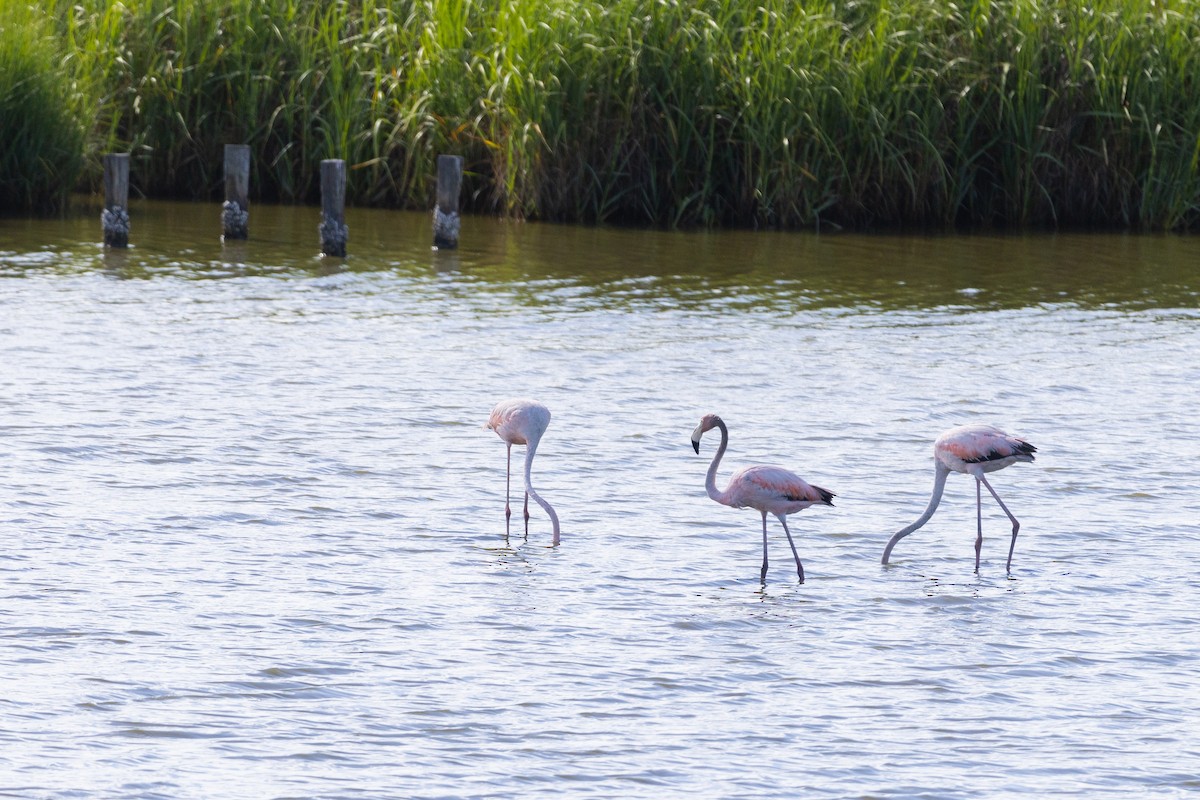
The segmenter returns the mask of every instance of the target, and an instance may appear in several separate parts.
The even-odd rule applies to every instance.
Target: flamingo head
[[[708,414],[703,417],[699,424],[693,432],[691,436],[691,440],[694,450],[698,455],[700,439],[704,433],[722,424],[720,417],[714,414]]]

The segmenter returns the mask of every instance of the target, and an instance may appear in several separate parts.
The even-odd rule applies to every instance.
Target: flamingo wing
[[[935,445],[936,449],[949,454],[966,464],[972,464],[1014,459],[1032,461],[1037,448],[1025,440],[1009,435],[998,429],[990,426],[965,426],[948,431],[940,436]]]
[[[737,505],[759,508],[769,504],[780,504],[803,503],[807,505],[820,503],[831,505],[834,494],[822,488],[811,485],[790,471],[779,467],[759,465],[742,469],[732,477],[729,490],[736,494]]]
[[[551,415],[547,407],[535,401],[523,398],[517,398],[499,402],[492,410],[485,427],[496,432],[503,439],[511,444],[527,444],[530,438],[539,438],[548,426]]]

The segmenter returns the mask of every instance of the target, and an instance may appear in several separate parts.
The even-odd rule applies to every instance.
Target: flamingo
[[[728,429],[723,420],[715,414],[705,415],[691,436],[692,447],[699,455],[701,435],[715,427],[721,431],[721,442],[707,472],[705,488],[709,497],[718,503],[737,508],[750,507],[761,511],[763,526],[763,557],[761,580],[765,584],[768,566],[767,543],[767,512],[774,514],[782,525],[794,556],[800,584],[804,583],[804,571],[792,537],[786,523],[786,516],[816,504],[832,505],[834,494],[820,487],[812,486],[790,471],[776,466],[757,465],[744,468],[735,473],[723,493],[716,488],[715,478],[719,463],[728,446]]]
[[[882,563],[887,564],[892,550],[898,541],[924,525],[933,515],[939,504],[947,477],[951,471],[967,474],[976,478],[978,532],[975,544],[975,573],[979,570],[982,540],[981,484],[986,487],[1012,523],[1012,536],[1006,569],[1011,572],[1011,561],[1020,524],[1000,498],[984,475],[1018,462],[1032,462],[1037,448],[1023,439],[1008,434],[990,425],[966,425],[948,430],[941,434],[934,443],[935,468],[935,481],[931,499],[925,511],[915,522],[892,536],[883,553]]]
[[[515,444],[527,446],[524,467],[525,502],[524,507],[524,517],[527,529],[530,516],[528,504],[530,495],[547,512],[553,524],[553,547],[560,544],[560,527],[558,518],[552,506],[533,489],[531,482],[531,465],[539,442],[551,419],[551,413],[545,405],[529,399],[509,399],[500,402],[493,408],[485,427],[495,432],[507,444],[508,458],[506,477],[506,520],[512,516],[509,500],[511,477],[511,447]]]

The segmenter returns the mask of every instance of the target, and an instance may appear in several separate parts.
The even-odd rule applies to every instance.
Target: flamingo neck
[[[716,502],[728,505],[726,493],[719,490],[716,485],[716,474],[721,460],[726,451],[728,444],[728,429],[723,420],[718,419],[716,424],[720,431],[721,439],[719,446],[707,472],[705,487],[707,495]]]
[[[935,458],[935,481],[931,497],[928,506],[922,514],[915,522],[894,534],[889,541],[883,554],[882,563],[886,564],[893,548],[898,541],[923,526],[933,515],[939,505],[950,469]]]
[[[525,490],[546,513],[551,518],[553,529],[553,544],[558,546],[560,539],[560,524],[556,513],[552,506],[537,493],[532,486],[531,479],[531,466],[541,436],[528,438],[524,467],[524,476]]]

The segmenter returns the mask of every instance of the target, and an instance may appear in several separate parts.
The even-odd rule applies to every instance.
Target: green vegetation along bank
[[[101,152],[131,151],[135,191],[155,197],[218,198],[224,143],[250,143],[254,153],[252,193],[257,201],[314,202],[320,158],[345,158],[351,167],[349,193],[356,204],[429,208],[437,153],[465,156],[467,210],[539,219],[679,226],[747,226],[793,228],[1113,227],[1140,230],[1191,230],[1200,225],[1200,4],[1184,0],[702,0],[428,0],[41,0],[0,0],[0,207],[51,208],[76,189],[96,189]]]

